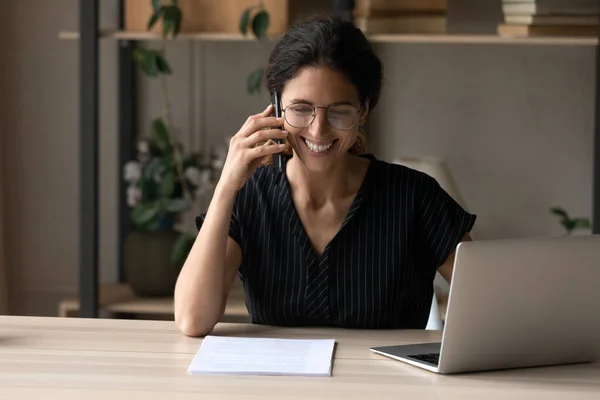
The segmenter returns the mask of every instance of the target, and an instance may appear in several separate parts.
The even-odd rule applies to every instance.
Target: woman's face
[[[285,128],[289,133],[288,139],[294,151],[294,156],[298,158],[310,171],[319,172],[330,170],[344,157],[357,139],[359,126],[363,124],[367,114],[364,106],[361,111],[358,90],[343,74],[325,67],[304,67],[285,86],[281,95],[282,107],[285,111]],[[329,107],[329,109],[321,108],[312,107]]]

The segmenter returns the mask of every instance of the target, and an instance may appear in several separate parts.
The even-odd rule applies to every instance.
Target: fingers
[[[252,118],[247,121],[244,125],[239,132],[239,135],[243,137],[248,137],[258,131],[283,125],[283,119],[274,117],[262,117],[258,118]]]
[[[265,130],[260,130],[254,133],[248,137],[244,140],[249,147],[251,147],[259,143],[268,141],[272,139],[283,139],[288,136],[288,132],[278,129],[263,129]]]
[[[255,132],[262,129],[281,126],[283,125],[283,118],[279,118],[272,116],[273,105],[270,104],[263,112],[250,116],[237,134],[243,137],[247,137],[251,135]]]
[[[264,111],[255,115],[258,117],[267,117],[271,115],[274,107],[272,103],[270,103]]]
[[[285,144],[278,144],[266,144],[262,146],[258,146],[249,150],[248,153],[252,160],[270,155],[281,152],[286,148]]]

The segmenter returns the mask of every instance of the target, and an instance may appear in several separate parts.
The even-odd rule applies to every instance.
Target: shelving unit
[[[136,33],[119,30],[115,31],[99,32],[98,15],[99,0],[79,0],[79,20],[80,32],[62,32],[58,35],[63,40],[79,40],[80,99],[80,219],[79,300],[68,307],[77,307],[80,317],[97,317],[100,303],[106,308],[106,298],[100,298],[98,282],[98,243],[99,239],[98,208],[99,168],[98,161],[98,125],[99,105],[98,70],[99,60],[98,49],[99,39],[119,40],[119,167],[134,156],[134,141],[136,106],[136,69],[131,58],[135,41],[163,40],[160,36],[147,32]],[[593,233],[600,234],[600,106],[600,53],[599,38],[583,37],[564,38],[560,37],[510,38],[493,35],[373,35],[368,38],[375,43],[477,44],[520,46],[527,45],[596,46],[596,89],[593,200]],[[245,37],[239,34],[215,33],[199,33],[195,34],[181,34],[177,40],[217,41],[252,41],[252,37]],[[128,209],[125,200],[125,185],[119,177],[119,230],[118,242],[122,243],[129,229]],[[151,298],[144,303],[126,296],[118,301],[121,312],[144,309],[148,311],[147,304],[160,303],[155,309],[168,310],[169,305]],[[120,0],[120,27],[124,27],[123,0]],[[122,268],[119,267],[119,280],[123,282]],[[112,290],[104,287],[103,294]],[[120,246],[118,259],[122,259]],[[243,302],[242,298],[232,302]]]
[[[578,46],[594,46],[598,44],[598,38],[588,37],[539,37],[513,38],[496,35],[467,35],[449,34],[445,35],[421,34],[379,34],[367,36],[372,43],[409,43],[452,44],[488,44],[511,45],[555,45]],[[256,41],[252,37],[234,33],[182,33],[174,40],[183,41],[216,41],[237,42]],[[164,40],[161,36],[153,33],[145,32],[111,31],[99,32],[99,39],[143,41],[155,41]],[[65,40],[76,40],[80,38],[79,32],[73,31],[64,31],[59,33],[59,38]]]

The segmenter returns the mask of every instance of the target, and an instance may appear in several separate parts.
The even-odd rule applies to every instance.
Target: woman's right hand
[[[273,129],[270,127],[279,126],[283,126],[283,118],[278,118],[271,116],[273,108],[272,103],[261,113],[250,116],[238,132],[232,137],[227,155],[219,181],[219,185],[230,189],[236,191],[241,189],[249,178],[263,162],[264,158],[283,151],[286,145],[273,142],[273,139],[282,139],[287,137],[287,132],[280,129]],[[258,146],[256,145],[264,141],[263,145]]]

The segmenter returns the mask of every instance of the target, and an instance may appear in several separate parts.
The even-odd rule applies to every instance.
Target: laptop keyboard
[[[438,365],[439,361],[439,353],[430,353],[426,354],[420,354],[407,356],[410,358],[416,359],[417,360],[426,362],[431,364]]]

